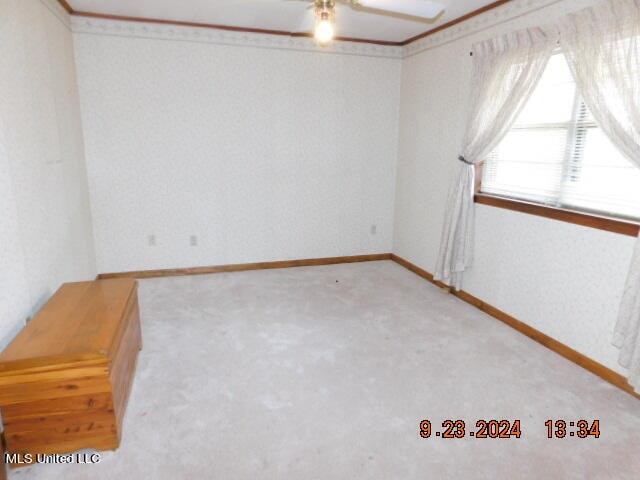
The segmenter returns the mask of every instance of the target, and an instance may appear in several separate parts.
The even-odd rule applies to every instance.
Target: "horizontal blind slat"
[[[562,54],[556,54],[551,59],[538,86],[509,133],[485,161],[482,182],[482,191],[491,194],[554,205],[559,205],[640,220],[640,170],[633,165],[615,148],[597,125],[591,113],[579,98],[576,104],[575,83]]]

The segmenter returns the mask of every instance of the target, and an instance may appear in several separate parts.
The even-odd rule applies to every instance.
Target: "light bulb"
[[[332,40],[334,35],[334,28],[331,20],[328,15],[323,13],[321,17],[316,26],[314,35],[317,41],[321,44],[326,44]]]

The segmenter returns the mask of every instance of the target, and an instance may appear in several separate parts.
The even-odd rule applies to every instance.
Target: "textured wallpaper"
[[[92,235],[100,272],[194,266],[385,252],[392,251],[433,272],[440,235],[446,194],[454,169],[467,112],[472,42],[510,30],[545,22],[590,2],[579,0],[518,0],[400,50],[344,43],[320,54],[304,40],[228,34],[210,31],[82,20],[71,39],[66,15],[54,0],[0,0],[0,45],[11,45],[0,57],[0,195],[0,347],[5,344],[63,281],[90,279],[95,273]],[[634,238],[484,206],[477,206],[476,260],[464,289],[577,350],[621,372],[610,339]],[[83,160],[83,129],[86,146],[87,172]]]
[[[74,35],[98,266],[100,272],[152,269],[389,252],[392,238],[401,59],[381,56],[328,53],[282,48],[260,48],[181,39],[181,33],[197,39],[197,30],[166,29],[164,38],[146,38],[140,25],[105,25],[105,35],[97,28],[86,34],[80,26]]]
[[[57,3],[47,0],[0,0],[0,45],[4,46],[0,60],[0,197],[1,212],[0,217],[0,348],[5,345],[63,282],[92,279],[96,274],[78,96],[77,92],[72,39],[66,15]]]
[[[617,350],[610,343],[616,315],[634,244],[633,238],[487,206],[477,206],[475,264],[465,280],[464,289],[524,322],[617,371],[624,372],[617,364]],[[535,1],[516,0],[472,20],[468,32],[464,24],[428,41],[434,44],[405,51],[403,63],[395,224],[394,252],[431,272],[435,266],[444,214],[445,201],[460,149],[469,103],[471,60],[469,53],[473,42],[519,28],[551,22],[560,15],[593,3],[585,0]]]

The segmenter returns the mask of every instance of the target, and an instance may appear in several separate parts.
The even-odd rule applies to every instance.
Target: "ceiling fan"
[[[314,35],[319,45],[326,45],[334,38],[337,1],[349,4],[353,8],[363,7],[374,13],[396,13],[410,16],[430,19],[438,16],[444,9],[444,5],[435,1],[425,0],[313,0],[313,4],[308,9],[313,9],[305,18],[301,25],[299,31],[306,32],[314,28]]]

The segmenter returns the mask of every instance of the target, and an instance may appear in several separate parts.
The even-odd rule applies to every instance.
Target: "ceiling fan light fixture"
[[[327,14],[323,13],[317,22],[315,29],[314,35],[316,40],[322,45],[326,45],[333,39],[334,33],[334,28],[333,23]]]
[[[318,1],[316,11],[316,24],[314,32],[314,36],[316,40],[320,45],[325,46],[333,40],[335,32],[334,23],[334,11],[335,3],[332,1]]]

